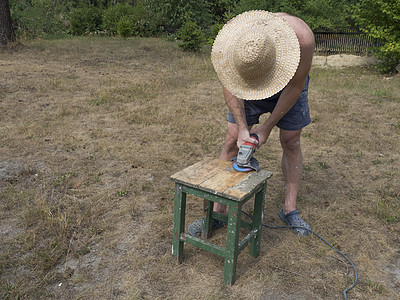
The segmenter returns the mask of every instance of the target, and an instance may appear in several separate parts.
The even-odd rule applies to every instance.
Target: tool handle
[[[255,150],[256,146],[256,145],[250,142],[246,142],[242,145],[246,145],[251,146],[253,147],[253,151]],[[257,134],[253,133],[249,135],[251,136],[249,137],[251,137],[257,140],[258,141],[259,139]]]
[[[258,142],[259,140],[259,138],[257,134],[256,133],[252,133],[251,135],[250,133],[250,137],[252,137],[256,139]]]

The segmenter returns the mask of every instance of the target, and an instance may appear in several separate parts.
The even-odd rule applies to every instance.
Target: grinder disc
[[[236,161],[234,162],[233,163],[233,167],[236,171],[243,172],[248,172],[253,170],[252,168],[246,167],[240,167],[238,166]]]

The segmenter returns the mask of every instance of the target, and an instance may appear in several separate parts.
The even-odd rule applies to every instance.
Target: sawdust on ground
[[[340,54],[336,55],[331,55],[327,56],[315,55],[313,58],[313,67],[326,67],[324,68],[333,67],[339,68],[344,67],[360,66],[377,65],[377,58],[370,56],[361,56],[346,54]]]

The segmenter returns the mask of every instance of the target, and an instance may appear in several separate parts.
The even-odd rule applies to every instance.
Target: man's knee
[[[281,145],[284,151],[296,152],[301,150],[300,145],[300,141],[301,129],[299,130],[294,131],[284,130],[281,129],[280,134],[280,139]]]

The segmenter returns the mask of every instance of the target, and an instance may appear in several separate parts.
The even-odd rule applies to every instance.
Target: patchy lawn
[[[199,54],[183,53],[175,43],[157,39],[74,38],[54,41],[35,41],[0,53],[0,292],[2,299],[322,299],[340,299],[344,289],[353,283],[352,269],[341,257],[315,237],[299,239],[288,230],[263,230],[260,257],[254,260],[244,251],[239,258],[236,284],[231,287],[223,286],[223,259],[190,246],[185,247],[185,261],[177,266],[171,256],[173,209],[173,185],[170,175],[206,157],[219,155],[226,131],[226,110],[221,88],[211,64],[208,49]],[[350,257],[357,267],[359,278],[357,286],[349,292],[349,299],[398,299],[400,295],[400,137],[400,76],[386,77],[367,68],[353,67],[341,69],[316,66],[312,69],[309,96],[313,122],[302,131],[304,167],[298,207],[313,229]],[[282,205],[284,194],[280,162],[281,152],[277,130],[273,130],[270,141],[255,154],[262,166],[274,173],[267,192],[264,223],[282,225],[277,215]],[[189,222],[201,217],[202,203],[189,196],[187,213]],[[222,237],[225,231],[219,230],[214,238]]]

